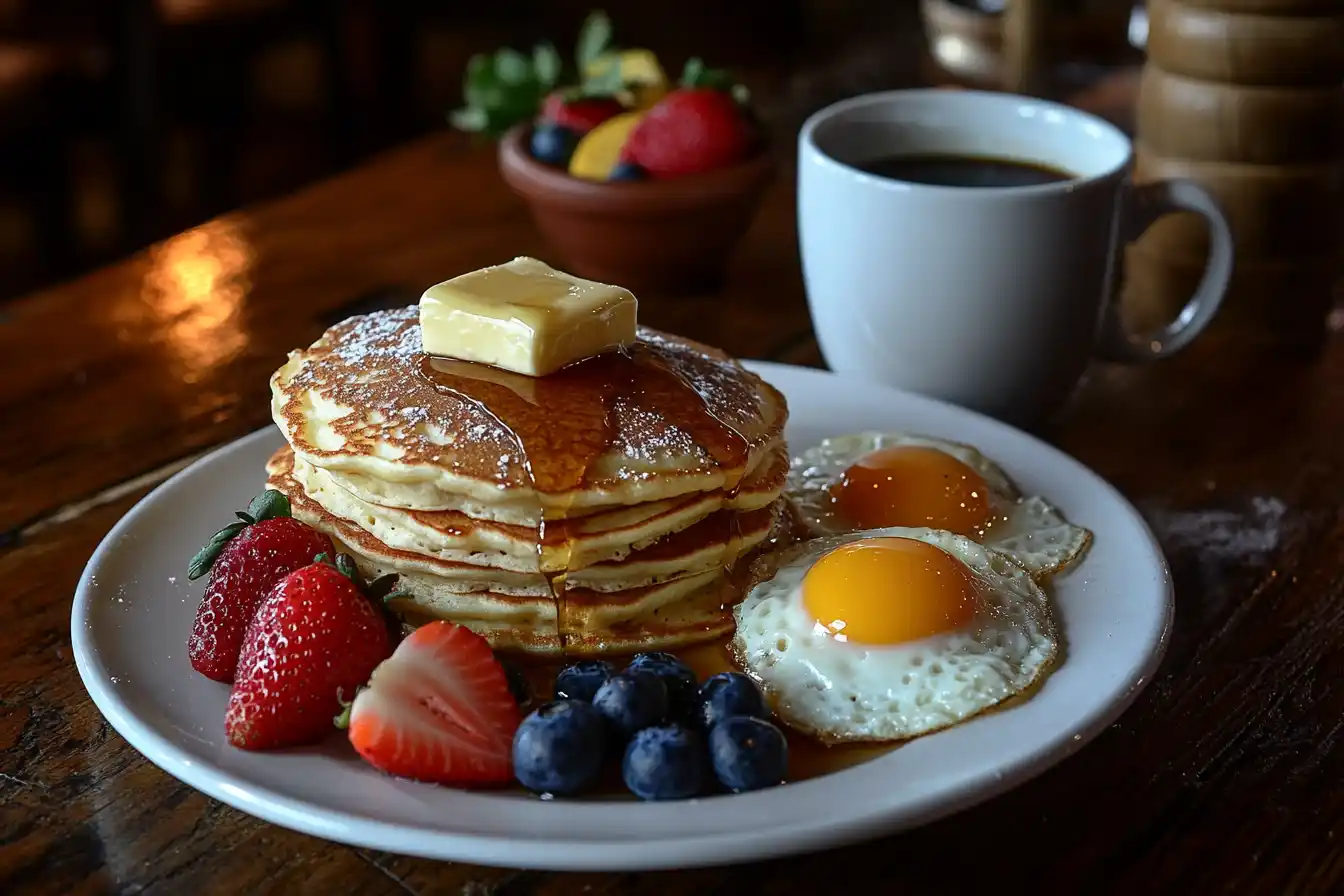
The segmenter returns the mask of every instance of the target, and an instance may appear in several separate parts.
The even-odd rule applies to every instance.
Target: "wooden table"
[[[111,268],[0,309],[0,749],[0,891],[7,894],[304,892],[522,894],[729,893],[809,894],[869,880],[869,892],[973,892],[1020,881],[1043,893],[1324,893],[1344,887],[1344,397],[1344,346],[1335,338],[1317,360],[1246,363],[1213,342],[1179,360],[1143,368],[1097,367],[1046,436],[1107,477],[1147,514],[1173,562],[1180,601],[1173,644],[1161,671],[1132,709],[1097,741],[1030,784],[974,810],[908,834],[832,853],[737,868],[661,874],[547,874],[441,864],[327,843],[272,826],[214,802],[157,770],[127,746],[90,703],[76,675],[68,634],[71,598],[81,567],[103,534],[138,498],[199,453],[268,424],[267,378],[289,349],[309,342],[334,320],[381,303],[414,301],[424,284],[522,253],[546,253],[523,208],[498,182],[490,152],[441,136],[386,155],[367,167],[272,205],[214,220]],[[641,314],[654,325],[713,342],[741,356],[817,364],[796,259],[791,185],[786,177],[768,199],[722,294],[675,300],[646,295]]]

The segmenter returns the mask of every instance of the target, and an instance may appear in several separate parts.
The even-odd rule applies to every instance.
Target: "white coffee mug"
[[[1061,105],[1011,94],[946,90],[911,90],[870,94],[836,103],[811,116],[800,131],[798,217],[804,277],[811,315],[824,358],[834,371],[865,376],[1021,423],[1035,422],[1062,404],[1092,357],[1139,362],[1170,355],[1187,345],[1212,319],[1226,291],[1232,270],[1233,242],[1225,217],[1212,197],[1194,182],[1171,180],[1135,186],[1129,179],[1132,145],[1121,131],[1098,117]],[[1202,281],[1184,310],[1166,327],[1154,333],[1128,333],[1119,317],[1116,282],[1124,247],[1161,216],[1176,211],[1197,211],[1210,223],[1211,250]],[[943,186],[904,182],[862,171],[864,164],[901,155],[978,157],[1032,163],[1068,173],[1071,178],[1039,185],[1000,187]]]

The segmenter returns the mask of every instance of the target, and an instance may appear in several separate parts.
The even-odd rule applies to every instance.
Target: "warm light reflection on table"
[[[196,382],[205,372],[237,355],[246,346],[247,336],[241,320],[242,303],[251,285],[250,275],[256,253],[236,223],[226,218],[189,230],[151,249],[140,293],[113,311],[123,339],[129,330],[149,326],[165,344],[174,373],[187,383]]]

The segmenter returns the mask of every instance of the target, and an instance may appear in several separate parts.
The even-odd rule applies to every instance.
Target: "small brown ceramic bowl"
[[[637,292],[687,293],[711,289],[721,282],[729,255],[752,221],[763,192],[774,176],[774,162],[766,151],[735,167],[675,179],[605,183],[582,180],[533,159],[528,150],[532,127],[523,124],[507,132],[499,147],[499,164],[505,181],[528,202],[535,222],[572,274],[622,286]]]

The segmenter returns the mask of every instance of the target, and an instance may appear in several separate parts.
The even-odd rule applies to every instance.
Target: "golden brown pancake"
[[[422,353],[417,309],[413,306],[355,317],[333,327],[308,349],[293,352],[271,379],[273,416],[297,455],[316,466],[385,484],[379,504],[423,509],[436,503],[425,495],[466,496],[486,506],[543,508],[550,520],[612,505],[629,505],[726,487],[731,492],[764,453],[779,443],[788,412],[783,396],[720,351],[643,328],[630,352],[598,355],[537,379],[476,365],[436,360]],[[412,498],[398,499],[401,485]]]
[[[449,556],[413,551],[387,544],[362,525],[331,513],[309,495],[292,476],[293,455],[283,447],[268,461],[268,488],[282,492],[289,499],[294,516],[346,544],[355,558],[364,558],[388,571],[430,574],[442,580],[443,586],[460,592],[487,591],[524,596],[550,597],[554,583],[542,572],[537,553],[532,555],[530,564],[517,569],[499,565],[501,554],[480,552]],[[721,567],[746,553],[770,536],[779,506],[778,502],[750,512],[720,510],[686,528],[616,558],[568,571],[569,586],[610,592],[663,582]]]
[[[518,571],[538,569],[538,528],[473,518],[459,511],[415,511],[376,505],[346,490],[334,476],[291,455],[277,463],[293,465],[287,471],[309,497],[332,515],[353,522],[389,546],[442,559],[460,560]],[[787,451],[781,446],[768,456],[731,496],[719,490],[623,508],[616,508],[548,524],[541,533],[545,545],[556,550],[541,552],[541,559],[550,563],[543,571],[560,572],[559,560],[570,570],[581,569],[608,560],[618,559],[659,539],[694,525],[725,508],[746,511],[768,507],[780,493],[788,467]]]
[[[288,495],[294,515],[326,533],[370,575],[398,574],[398,595],[390,605],[408,621],[443,618],[473,627],[499,648],[546,654],[622,652],[679,646],[721,636],[732,627],[732,610],[759,556],[790,536],[792,516],[781,494],[787,477],[786,402],[776,390],[716,349],[643,328],[631,348],[586,359],[545,377],[531,378],[480,365],[430,358],[421,349],[417,308],[409,307],[349,319],[328,330],[312,347],[294,352],[272,378],[272,415],[290,444],[267,463],[268,485]]]

